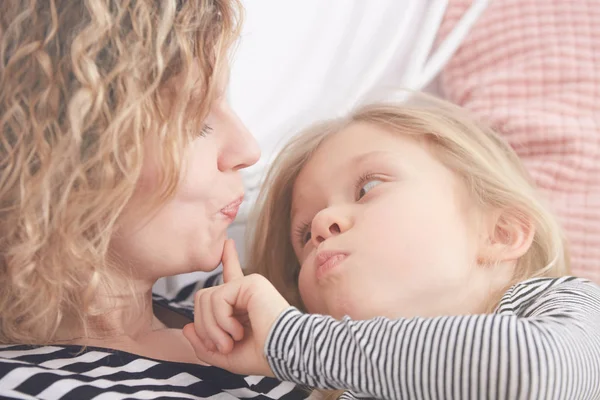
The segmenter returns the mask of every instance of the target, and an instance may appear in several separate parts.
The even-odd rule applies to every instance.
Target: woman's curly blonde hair
[[[190,136],[187,126],[191,117],[199,122],[205,117],[216,91],[214,81],[219,72],[226,67],[228,50],[238,35],[241,8],[236,0],[3,0],[0,22],[0,343],[44,344],[52,341],[65,315],[76,316],[84,330],[91,301],[100,284],[107,284],[118,275],[107,259],[109,244],[116,220],[133,193],[142,164],[144,143],[149,134],[157,137],[163,171],[157,203],[166,199],[173,193],[179,179],[181,154]],[[164,90],[175,76],[182,78],[166,105]],[[192,80],[189,72],[194,64],[200,66],[200,79]],[[192,116],[189,105],[193,94],[196,99]]]

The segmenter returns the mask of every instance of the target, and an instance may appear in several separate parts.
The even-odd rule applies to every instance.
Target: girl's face
[[[210,271],[220,263],[227,228],[234,219],[245,192],[239,170],[254,164],[260,156],[260,151],[255,140],[228,104],[224,95],[227,79],[225,75],[221,78],[220,89],[223,94],[214,103],[206,120],[197,124],[198,136],[188,148],[179,185],[173,197],[151,215],[140,216],[135,210],[157,190],[157,174],[159,167],[152,155],[145,159],[135,195],[119,220],[119,228],[111,242],[113,253],[122,264],[133,267],[137,275],[142,279],[154,280],[161,277],[195,271]]]
[[[309,312],[332,315],[337,318],[347,315],[355,319],[367,319],[376,316],[386,316],[392,318],[482,312],[490,287],[490,272],[477,265],[481,213],[471,205],[464,185],[459,177],[435,158],[425,142],[399,133],[392,133],[380,127],[364,123],[356,123],[327,139],[303,168],[294,185],[291,217],[293,246],[300,263],[299,288],[303,301]]]

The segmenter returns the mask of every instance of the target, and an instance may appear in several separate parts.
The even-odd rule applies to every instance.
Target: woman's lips
[[[220,210],[221,213],[225,216],[232,221],[236,218],[238,212],[241,205],[243,201],[243,196],[241,196]]]
[[[315,259],[316,266],[316,270],[317,280],[323,277],[330,271],[342,262],[348,255],[342,252],[331,251],[326,252],[322,252],[318,253]]]

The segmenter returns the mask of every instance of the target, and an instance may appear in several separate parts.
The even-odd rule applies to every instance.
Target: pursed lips
[[[229,219],[233,221],[236,217],[240,207],[244,199],[244,195],[238,197],[230,203],[228,204],[220,210],[220,213],[227,217]]]
[[[327,275],[331,270],[337,266],[346,258],[348,254],[344,252],[336,251],[320,251],[316,256],[314,261],[316,266],[315,271],[317,279],[320,279]]]

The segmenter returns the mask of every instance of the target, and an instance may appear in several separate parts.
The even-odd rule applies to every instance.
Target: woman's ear
[[[522,215],[517,214],[508,210],[502,210],[491,213],[486,222],[485,230],[478,254],[478,262],[484,264],[497,263],[501,263],[509,261],[516,261],[528,251],[533,241],[535,233],[535,228],[530,219]]]

